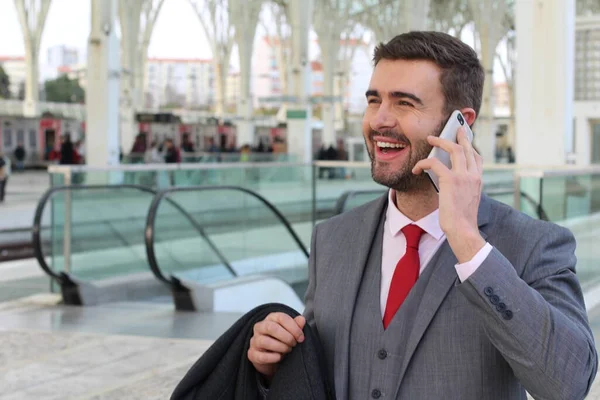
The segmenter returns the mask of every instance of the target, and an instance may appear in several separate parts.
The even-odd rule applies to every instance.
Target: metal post
[[[71,269],[71,229],[72,195],[71,190],[67,190],[65,193],[64,212],[63,239],[63,249],[64,269],[66,273],[70,273]],[[69,187],[72,183],[72,172],[70,168],[64,173],[64,185]]]
[[[314,162],[310,165],[312,165],[312,213],[313,229],[316,224],[317,216],[317,197],[316,199],[317,193],[316,187],[317,177],[317,169],[318,167]]]
[[[518,171],[515,171],[514,174],[514,206],[516,210],[521,211],[521,179],[520,175]]]

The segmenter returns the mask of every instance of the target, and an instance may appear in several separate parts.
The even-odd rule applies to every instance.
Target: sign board
[[[298,109],[294,110],[288,109],[286,115],[287,119],[306,119],[307,117],[307,111],[304,109]]]

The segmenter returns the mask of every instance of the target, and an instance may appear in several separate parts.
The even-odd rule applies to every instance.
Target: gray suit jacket
[[[551,223],[535,220],[503,204],[482,196],[478,219],[481,235],[495,248],[468,281],[460,283],[454,267],[457,261],[447,242],[442,245],[433,261],[437,266],[419,306],[411,333],[405,339],[405,355],[402,368],[393,379],[397,380],[397,399],[494,399],[525,398],[524,389],[536,398],[574,400],[584,398],[597,372],[597,356],[593,337],[588,322],[581,289],[575,274],[575,239],[568,230]],[[349,395],[349,351],[352,319],[365,318],[354,313],[357,293],[370,251],[382,251],[372,246],[387,205],[387,196],[333,218],[316,226],[313,232],[309,268],[309,284],[305,298],[306,308],[304,313],[309,324],[318,330],[338,399],[347,399]],[[498,301],[507,304],[504,310],[497,308]]]

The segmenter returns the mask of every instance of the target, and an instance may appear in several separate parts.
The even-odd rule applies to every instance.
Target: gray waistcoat
[[[399,372],[403,364],[404,352],[404,344],[408,338],[422,297],[430,277],[436,264],[429,265],[423,272],[386,330],[383,329],[380,304],[381,271],[384,217],[381,222],[368,259],[360,286],[354,312],[354,315],[361,315],[361,318],[354,318],[351,325],[349,366],[351,379],[349,391],[350,399],[369,399],[374,398],[393,399],[398,386]]]

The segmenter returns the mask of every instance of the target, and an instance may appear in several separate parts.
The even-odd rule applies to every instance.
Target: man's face
[[[445,102],[440,83],[440,69],[433,62],[427,61],[389,60],[381,59],[374,69],[366,96],[368,104],[363,119],[363,134],[372,164],[372,177],[376,182],[401,192],[407,192],[427,188],[431,185],[426,176],[416,176],[411,171],[418,161],[427,157],[432,149],[426,139],[430,135],[439,135],[445,124],[443,110]]]

